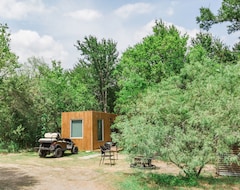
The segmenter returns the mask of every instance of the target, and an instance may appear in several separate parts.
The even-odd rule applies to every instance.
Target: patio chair
[[[106,142],[104,145],[107,149],[111,150],[112,154],[113,152],[114,158],[114,159],[118,160],[118,152],[122,149],[118,149],[117,143],[110,142]]]
[[[111,150],[112,144],[111,142],[106,142],[104,145],[104,146],[107,150]]]
[[[110,163],[111,167],[114,163],[115,165],[115,159],[113,158],[114,156],[112,153],[112,151],[108,149],[108,148],[104,146],[100,146],[100,160],[99,165],[104,164],[105,158],[109,158]]]

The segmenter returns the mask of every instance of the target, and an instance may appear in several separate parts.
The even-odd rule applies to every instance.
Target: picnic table
[[[132,168],[136,168],[151,169],[156,169],[156,166],[152,164],[152,158],[147,158],[144,156],[137,156],[133,158],[133,163],[130,164],[130,167]]]

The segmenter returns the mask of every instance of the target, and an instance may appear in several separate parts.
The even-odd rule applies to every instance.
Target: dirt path
[[[64,190],[69,189],[73,190],[77,189],[92,190],[96,189],[101,190],[112,189],[116,189],[114,179],[118,179],[117,171],[123,171],[125,170],[131,172],[125,159],[125,157],[120,155],[119,158],[114,166],[107,165],[103,165],[99,166],[99,156],[97,155],[85,157],[79,157],[76,155],[66,156],[58,159],[52,158],[45,158],[41,159],[36,154],[36,157],[22,157],[22,155],[12,154],[6,155],[0,155],[0,190],[47,190],[45,189],[52,190]]]
[[[129,174],[134,171],[129,165],[124,155],[119,154],[119,158],[114,166],[104,165],[99,166],[99,156],[80,157],[77,155],[66,156],[57,159],[53,158],[44,158],[42,159],[37,156],[25,156],[18,154],[9,154],[5,155],[0,155],[0,190],[66,190],[70,189],[73,190],[117,190],[117,182],[123,179],[123,174]],[[158,168],[154,172],[165,173],[173,173],[178,174],[179,170],[171,164],[158,161],[154,163]]]

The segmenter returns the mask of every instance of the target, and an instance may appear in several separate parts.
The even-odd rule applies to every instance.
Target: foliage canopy
[[[128,108],[130,102],[134,102],[138,95],[144,91],[148,87],[160,82],[164,78],[172,76],[179,73],[184,64],[187,47],[186,48],[188,36],[184,35],[182,36],[178,30],[173,26],[168,26],[161,21],[155,21],[155,25],[153,28],[153,34],[148,36],[144,38],[142,42],[137,44],[133,47],[128,48],[123,54],[117,67],[115,73],[117,77],[118,83],[120,90],[116,103],[116,112],[124,113]]]
[[[200,26],[200,28],[204,28],[203,29],[208,31],[211,27],[212,25],[225,22],[230,22],[230,25],[226,26],[228,27],[228,33],[232,33],[240,30],[240,5],[239,0],[223,0],[222,3],[221,7],[219,9],[217,14],[215,16],[209,8],[203,8],[205,7],[200,8],[200,16],[199,16],[196,18],[197,22]]]
[[[181,71],[179,75],[167,78],[153,87],[149,87],[146,93],[142,93],[125,115],[119,117],[115,125],[122,133],[113,135],[114,140],[119,141],[132,156],[139,155],[143,155],[147,157],[151,157],[157,154],[177,165],[188,176],[199,176],[205,164],[216,161],[218,154],[224,153],[228,152],[230,147],[240,142],[238,131],[240,120],[240,101],[239,97],[240,91],[239,85],[240,77],[240,64],[224,66],[209,58],[205,50],[198,47],[192,49],[189,55],[190,61]],[[229,160],[236,161],[236,157]],[[198,52],[202,52],[200,58]]]
[[[117,45],[113,40],[109,40],[103,39],[99,42],[97,38],[93,36],[83,38],[85,39],[81,43],[78,39],[76,47],[80,52],[79,64],[75,68],[75,70],[83,70],[82,77],[82,81],[90,88],[92,92],[96,97],[101,111],[108,112],[113,112],[113,103],[115,100],[115,95],[114,91],[116,90],[116,80],[113,74],[115,69],[118,57],[118,54],[116,46]]]

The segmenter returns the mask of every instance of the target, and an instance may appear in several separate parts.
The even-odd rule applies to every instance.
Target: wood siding
[[[220,157],[219,160],[217,168],[217,174],[223,176],[240,176],[240,165],[236,164],[237,163],[229,164],[224,163],[224,155]],[[238,155],[240,152],[239,147],[234,147],[228,155]],[[240,162],[240,159],[239,160]]]
[[[93,111],[83,111],[81,112],[63,112],[62,115],[62,123],[61,134],[63,138],[71,138],[76,145],[77,145],[80,151],[83,150],[94,150],[100,148],[98,147],[108,141],[111,141],[111,131],[110,127],[117,115],[108,113]],[[82,120],[83,122],[83,137],[81,138],[72,138],[70,136],[71,121],[73,120]],[[103,120],[104,136],[103,141],[98,141],[97,134],[97,120]]]
[[[111,125],[115,119],[117,115],[108,113],[100,112],[95,112],[94,110],[93,115],[93,119],[92,123],[93,131],[93,150],[98,149],[100,145],[102,145],[106,142],[112,141],[111,140]],[[98,141],[97,134],[97,120],[103,120],[104,136],[103,141]]]

